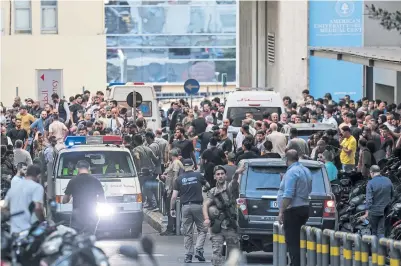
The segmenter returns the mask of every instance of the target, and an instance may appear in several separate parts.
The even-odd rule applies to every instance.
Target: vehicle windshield
[[[57,175],[58,178],[71,178],[77,175],[78,170],[76,168],[77,161],[84,160],[90,164],[90,173],[95,176],[101,178],[105,177],[106,178],[118,177],[119,178],[136,176],[135,169],[129,153],[124,151],[88,151],[82,152],[76,151],[78,152],[70,152],[61,154],[58,166]]]
[[[279,117],[281,113],[281,108],[279,107],[229,107],[227,111],[227,117],[231,119],[232,119],[231,125],[234,127],[240,127],[242,126],[242,122],[246,117],[246,113],[252,113],[254,117],[254,120],[263,120],[263,113],[265,112],[269,112],[270,114],[274,113],[278,113]]]
[[[276,195],[279,189],[281,181],[280,174],[285,173],[287,169],[286,167],[270,167],[263,166],[259,167],[249,167],[248,172],[248,176],[246,182],[246,192],[247,196],[252,197],[260,197],[267,194]],[[312,173],[312,193],[325,193],[325,186],[324,180],[325,176],[322,169],[326,168],[309,168]]]

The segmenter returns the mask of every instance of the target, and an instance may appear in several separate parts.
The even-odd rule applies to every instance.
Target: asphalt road
[[[143,235],[150,235],[153,239],[155,243],[155,256],[159,263],[159,266],[168,266],[185,265],[184,258],[183,236],[162,236],[149,225],[144,222],[143,229]],[[139,240],[137,239],[129,239],[122,237],[111,237],[98,241],[98,246],[104,250],[109,257],[112,266],[134,266],[135,264],[130,260],[117,253],[120,245],[132,245],[138,248],[141,260],[143,265],[152,265],[148,259],[146,254],[141,250]],[[246,254],[246,259],[248,264],[256,266],[261,265],[272,265],[272,255],[268,253],[259,252],[255,253]],[[209,266],[212,265],[210,261],[212,253],[210,241],[207,238],[205,245],[205,252],[206,262],[198,262],[195,258],[191,264]]]

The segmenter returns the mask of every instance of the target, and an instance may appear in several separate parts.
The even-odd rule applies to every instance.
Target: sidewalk
[[[163,216],[159,211],[148,211],[147,209],[143,209],[144,215],[144,221],[146,221],[150,226],[156,230],[156,231],[161,232],[165,231],[167,226],[167,216]]]

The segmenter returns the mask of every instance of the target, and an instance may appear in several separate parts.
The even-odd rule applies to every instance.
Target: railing
[[[313,266],[317,265],[326,266],[338,266],[342,265],[347,266],[382,266],[386,265],[386,258],[389,257],[389,265],[394,266],[400,266],[401,254],[401,241],[396,241],[391,239],[383,238],[378,239],[376,236],[367,235],[361,236],[357,234],[342,232],[326,229],[322,231],[321,229],[308,226],[302,226],[300,235],[301,266]],[[282,266],[287,265],[287,249],[285,241],[284,230],[283,226],[276,222],[273,227],[273,266]],[[371,253],[371,264],[369,254],[369,253]]]
[[[157,201],[158,207],[162,215],[167,216],[169,215],[169,211],[171,211],[166,208],[165,196],[164,198],[165,190],[165,183],[161,181],[158,182],[158,186]],[[181,207],[180,199],[179,196],[176,200],[176,217],[175,221],[176,225],[176,235],[181,235],[181,220],[182,222],[181,216],[182,218]]]

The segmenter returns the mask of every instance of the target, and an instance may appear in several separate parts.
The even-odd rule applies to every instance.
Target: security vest
[[[103,174],[107,174],[106,173],[108,166],[109,165],[105,165],[104,167],[103,165]],[[117,172],[118,171],[120,170],[119,165],[120,164],[115,164],[115,168]]]
[[[68,176],[69,174],[69,169],[67,168],[63,168],[63,174],[64,176]],[[78,169],[74,169],[73,171],[73,175],[77,175],[78,173]]]

